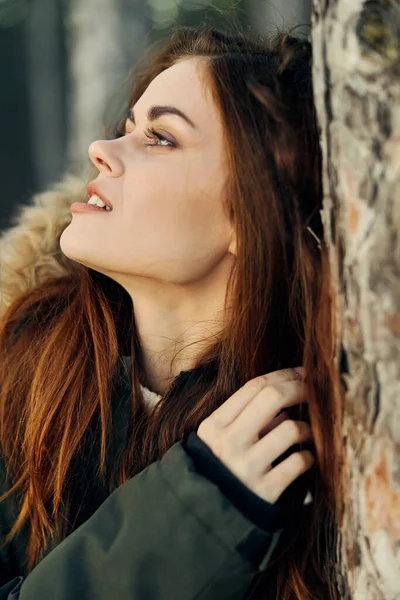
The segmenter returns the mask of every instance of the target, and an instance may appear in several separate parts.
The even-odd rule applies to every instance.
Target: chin
[[[77,261],[79,254],[79,245],[77,242],[76,236],[69,235],[70,225],[61,233],[59,242],[60,248],[64,255],[72,260]]]
[[[88,256],[83,244],[79,242],[78,236],[69,233],[70,225],[61,234],[59,242],[60,248],[63,254],[68,258],[73,261],[89,267],[96,268],[89,264],[88,263]]]

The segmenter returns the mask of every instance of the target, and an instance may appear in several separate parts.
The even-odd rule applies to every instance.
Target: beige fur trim
[[[6,230],[0,233],[0,315],[18,295],[51,277],[63,275],[74,272],[78,265],[66,257],[60,250],[59,241],[62,232],[71,220],[70,205],[76,201],[87,201],[86,184],[84,180],[74,175],[68,174],[63,179],[48,190],[34,195],[29,205],[20,205],[12,218],[11,226]]]

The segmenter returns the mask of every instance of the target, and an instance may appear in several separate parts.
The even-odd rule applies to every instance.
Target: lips
[[[112,210],[113,206],[109,199],[104,196],[104,195],[98,188],[94,183],[89,183],[87,186],[87,190],[88,196],[89,198],[95,194],[96,195]]]

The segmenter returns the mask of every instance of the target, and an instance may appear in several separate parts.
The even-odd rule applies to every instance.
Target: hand
[[[295,452],[272,468],[272,463],[284,452],[294,444],[301,442],[312,442],[312,434],[310,425],[303,421],[290,420],[287,412],[278,413],[284,408],[306,402],[305,370],[302,366],[295,369],[284,369],[254,378],[238,390],[207,418],[200,423],[197,434],[234,475],[253,492],[270,503],[274,503],[291,483],[314,464],[315,460],[313,453],[308,450]]]

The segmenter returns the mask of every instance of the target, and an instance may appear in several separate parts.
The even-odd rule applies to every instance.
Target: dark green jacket
[[[76,492],[76,506],[82,507],[75,529],[66,539],[49,551],[28,575],[21,566],[26,540],[24,532],[0,550],[0,600],[243,600],[255,575],[266,566],[278,542],[284,526],[284,513],[277,504],[271,505],[248,490],[213,454],[193,431],[187,440],[177,442],[163,456],[110,494],[103,489],[92,488],[88,498],[82,498],[81,492]],[[116,432],[124,431],[122,425],[127,422],[127,408],[130,404],[130,382],[122,380],[116,387],[114,400]],[[0,504],[0,543],[13,525],[16,514],[16,500],[11,496]],[[173,383],[190,384],[190,378],[196,376],[196,372],[182,372]],[[10,484],[6,479],[4,462],[0,461],[0,476],[1,494]],[[125,440],[118,432],[110,449],[116,453]],[[307,486],[303,484],[300,495],[297,487],[299,509],[303,502]],[[75,485],[79,488],[79,472]]]

